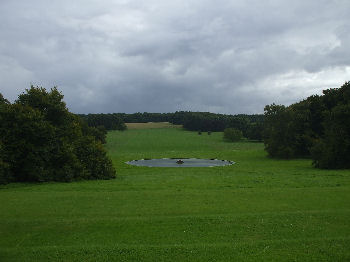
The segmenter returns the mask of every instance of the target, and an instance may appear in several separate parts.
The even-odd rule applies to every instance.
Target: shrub
[[[232,142],[238,141],[242,139],[243,137],[242,131],[239,130],[234,128],[226,128],[224,131],[224,139],[225,139]]]

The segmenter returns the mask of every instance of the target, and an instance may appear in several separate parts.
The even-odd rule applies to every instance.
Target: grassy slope
[[[284,161],[267,159],[261,143],[223,143],[221,133],[199,135],[178,129],[155,129],[150,130],[131,130],[124,132],[110,132],[108,138],[108,149],[118,171],[118,179],[111,181],[89,181],[66,184],[62,183],[52,183],[37,185],[11,185],[0,187],[0,261],[14,260],[23,261],[45,261],[49,260],[68,261],[256,261],[350,261],[350,203],[350,170],[330,171],[313,169],[309,160],[298,160]],[[128,166],[124,162],[134,158],[189,157],[226,159],[236,161],[234,166],[208,168],[152,168]]]

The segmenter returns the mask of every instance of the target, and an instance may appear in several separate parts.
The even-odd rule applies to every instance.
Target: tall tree
[[[55,87],[49,92],[42,88],[32,86],[19,96],[13,105],[2,102],[0,113],[1,124],[0,129],[0,151],[1,161],[2,183],[14,181],[69,181],[81,179],[106,179],[115,177],[115,171],[112,164],[100,142],[89,128],[84,127],[80,118],[69,112],[63,100],[63,96]]]
[[[293,151],[290,145],[291,141],[290,128],[291,113],[285,106],[272,104],[265,106],[265,119],[264,123],[265,125],[264,136],[265,150],[273,157],[277,157],[288,158],[293,157]]]
[[[340,88],[324,90],[322,96],[311,96],[304,100],[286,107],[273,104],[265,107],[264,139],[266,151],[273,157],[289,158],[294,157],[311,157],[315,166],[322,168],[350,168],[350,82],[347,82]]]
[[[326,109],[324,112],[324,120],[323,124],[324,130],[324,134],[317,140],[316,140],[312,149],[312,155],[314,166],[322,168],[350,168],[350,82],[346,82],[341,88],[337,89],[325,90],[323,97]]]

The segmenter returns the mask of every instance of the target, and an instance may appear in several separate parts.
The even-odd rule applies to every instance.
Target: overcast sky
[[[252,0],[211,0],[116,0],[112,1],[66,0],[53,1],[41,0],[0,0],[0,92],[11,101],[32,84],[48,88],[55,86],[65,95],[65,100],[70,110],[75,113],[140,112],[173,112],[177,110],[204,111],[233,114],[244,113],[262,113],[265,105],[273,103],[289,105],[313,94],[321,94],[323,89],[339,87],[350,78],[350,0]]]

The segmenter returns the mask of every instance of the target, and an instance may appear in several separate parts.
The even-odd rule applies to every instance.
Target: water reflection
[[[235,163],[236,162],[226,160],[212,159],[208,159],[186,158],[164,158],[162,159],[147,159],[135,160],[127,162],[125,163],[132,165],[138,166],[157,167],[209,167],[222,166],[231,165]]]

